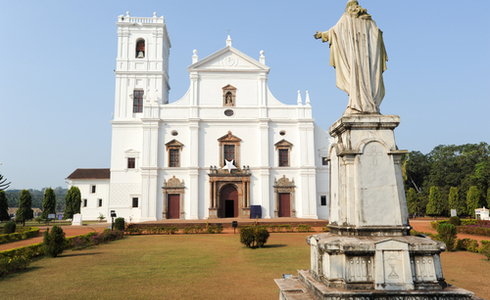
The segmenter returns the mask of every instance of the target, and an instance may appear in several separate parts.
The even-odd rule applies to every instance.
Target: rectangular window
[[[169,167],[180,167],[180,150],[178,149],[169,149]]]
[[[322,157],[322,165],[328,165],[328,157]]]
[[[133,93],[133,113],[139,113],[143,112],[143,99],[144,91],[140,90],[134,90]]]
[[[234,160],[235,160],[235,145],[224,145],[224,159],[229,161]]]
[[[87,207],[87,199],[83,199],[83,207]]]
[[[327,200],[326,195],[322,195],[321,198],[321,206],[326,206],[327,204]]]
[[[288,155],[289,150],[287,149],[279,149],[279,166],[281,167],[285,167],[289,166],[289,162]]]
[[[138,197],[133,197],[132,200],[132,206],[133,208],[137,208],[138,206]]]
[[[98,206],[101,207],[102,205],[102,199],[98,199]]]
[[[96,185],[91,185],[91,193],[96,193]]]
[[[135,167],[135,159],[134,157],[130,157],[129,159],[128,157],[127,164],[127,168],[130,169],[134,169]]]

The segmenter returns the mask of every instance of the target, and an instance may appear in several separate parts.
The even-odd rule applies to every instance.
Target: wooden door
[[[238,192],[235,187],[231,185],[227,185],[221,190],[220,195],[220,218],[227,218],[238,217]]]
[[[167,218],[170,219],[179,219],[180,217],[180,194],[168,194],[168,214]]]
[[[290,209],[290,194],[288,193],[279,193],[279,217],[289,217],[291,216]]]

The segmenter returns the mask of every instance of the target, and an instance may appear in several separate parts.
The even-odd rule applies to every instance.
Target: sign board
[[[48,214],[48,219],[55,219],[56,215],[54,214]]]
[[[457,212],[456,209],[451,209],[451,217],[456,216],[457,216]]]

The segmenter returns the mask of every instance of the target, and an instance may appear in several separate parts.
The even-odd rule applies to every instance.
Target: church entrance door
[[[291,217],[290,208],[290,194],[288,193],[279,193],[279,217]]]
[[[167,219],[179,219],[180,217],[180,195],[178,194],[168,194],[168,214]]]
[[[234,186],[230,185],[226,185],[221,191],[220,196],[220,218],[234,218],[238,217],[238,191]]]

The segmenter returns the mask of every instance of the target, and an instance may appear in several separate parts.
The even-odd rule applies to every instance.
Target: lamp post
[[[114,230],[114,218],[118,217],[117,216],[115,210],[111,210],[110,213],[110,215],[112,219],[112,224],[111,228],[113,232]]]

